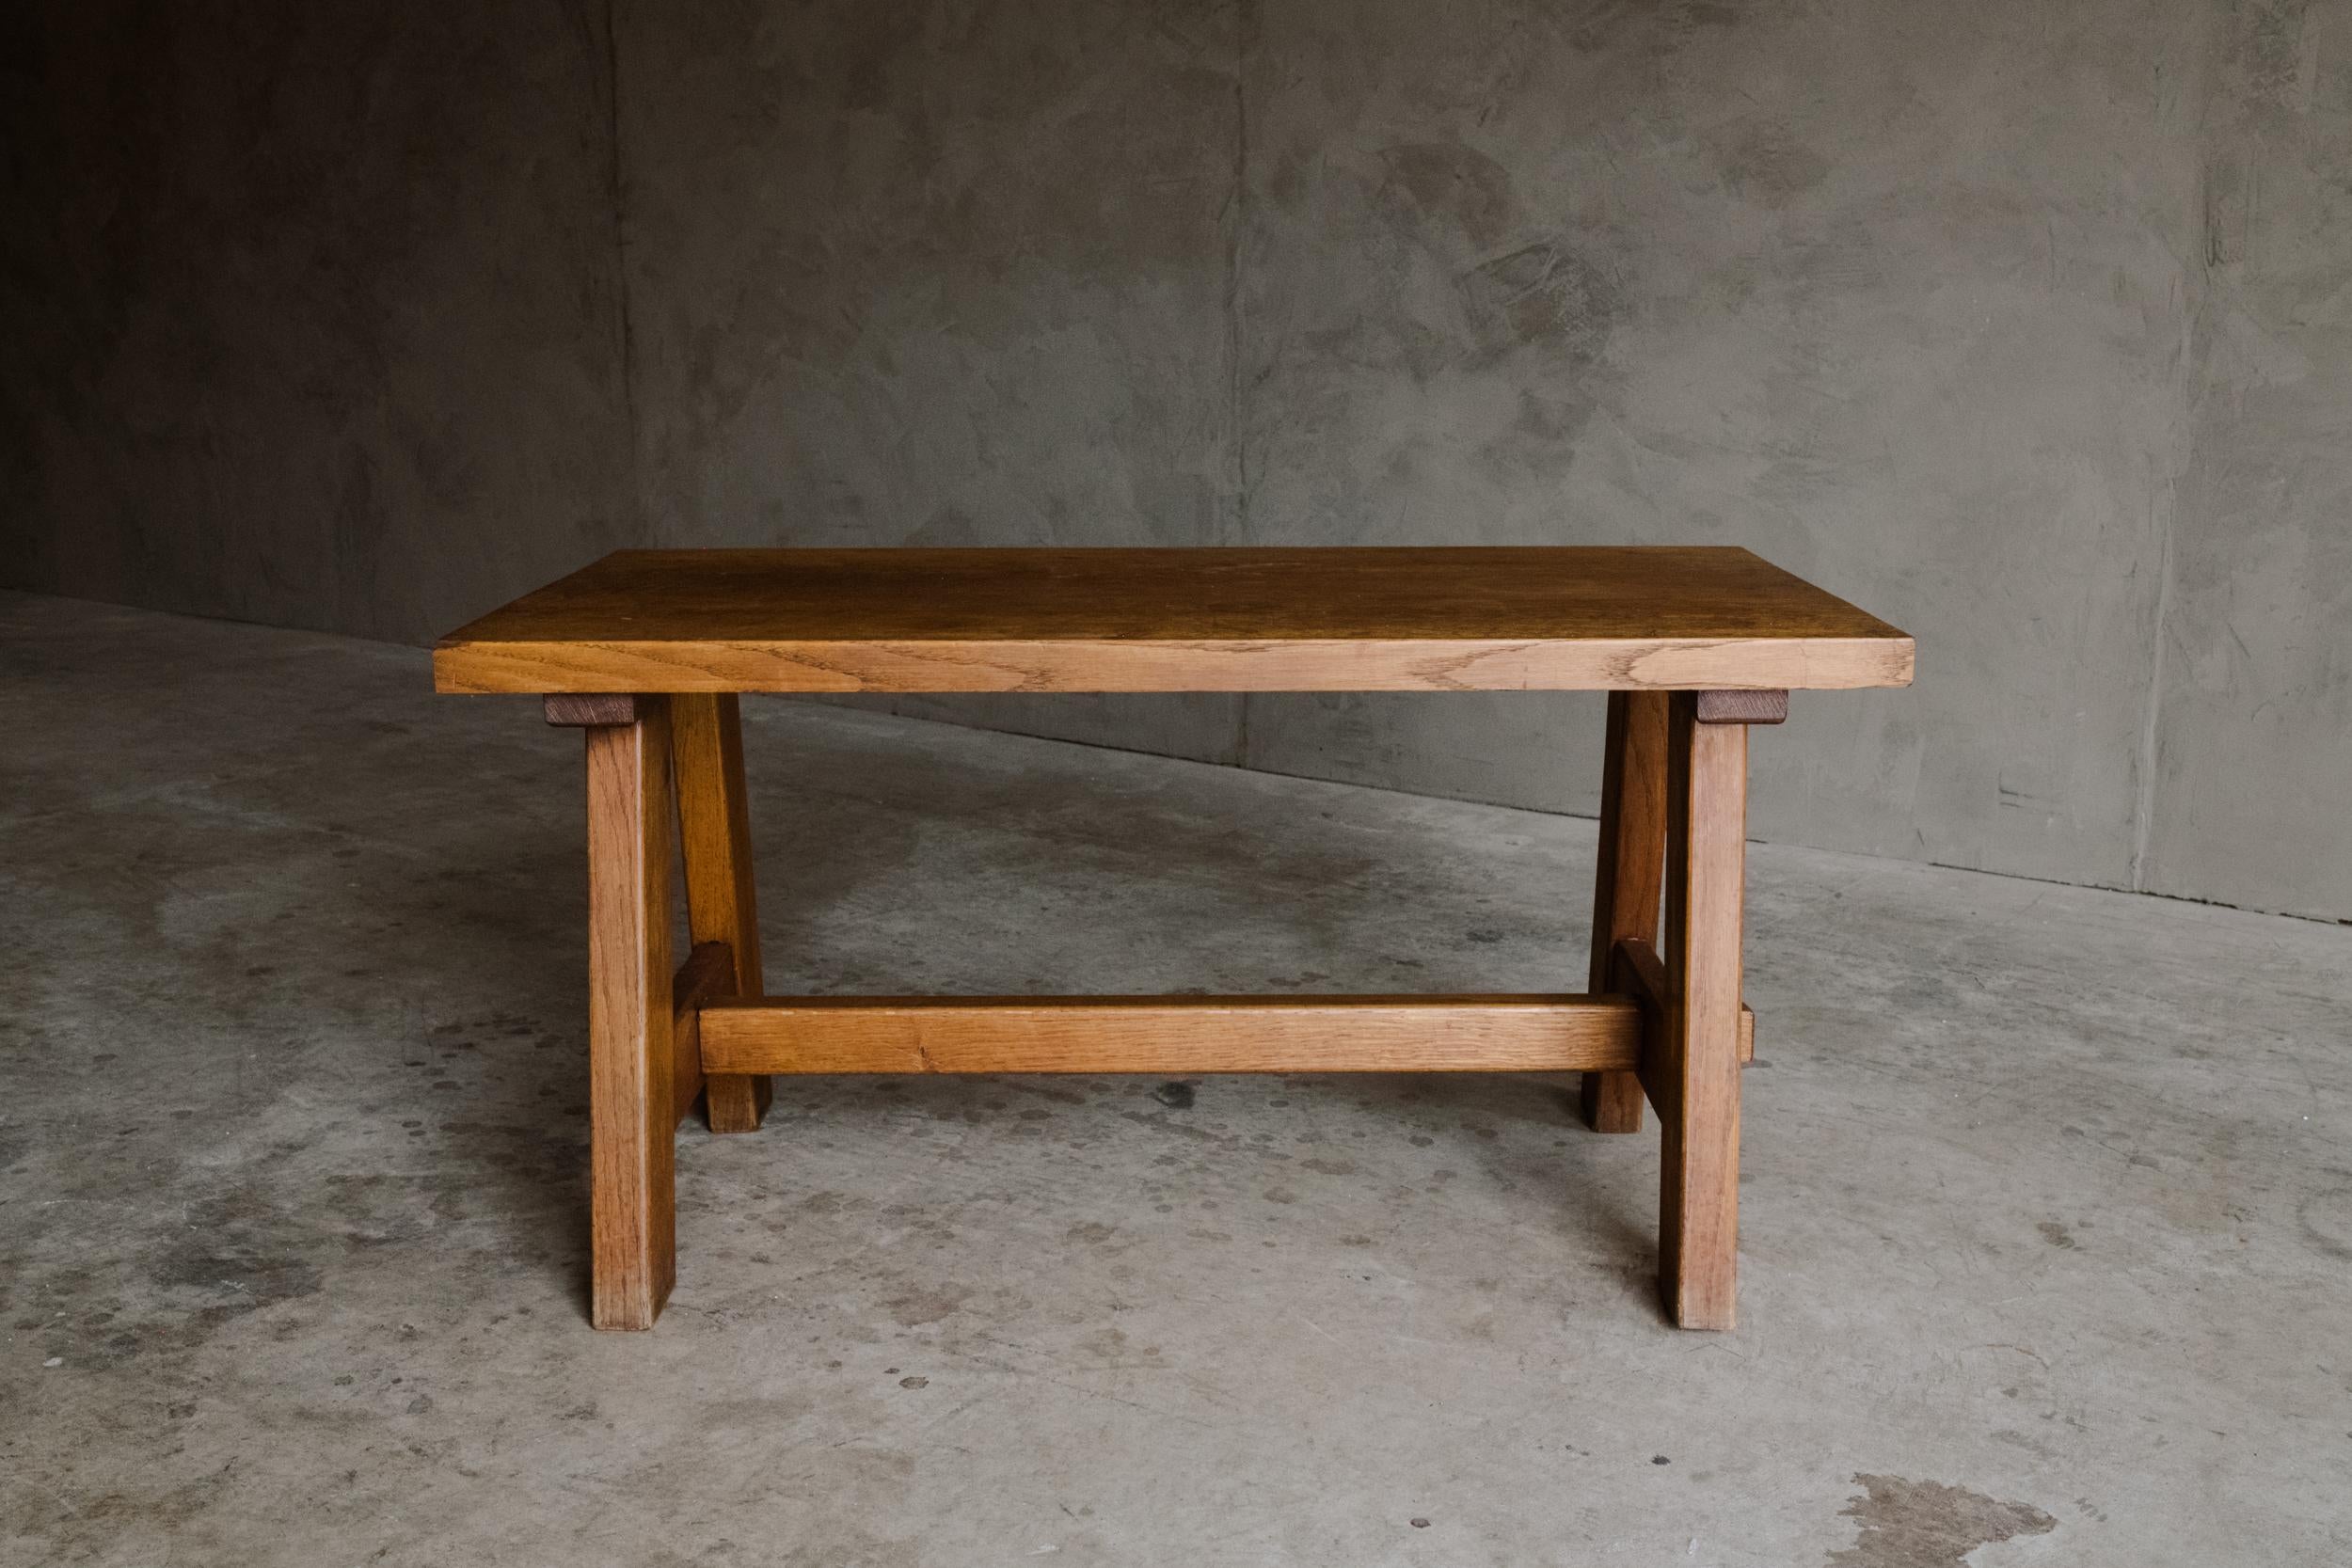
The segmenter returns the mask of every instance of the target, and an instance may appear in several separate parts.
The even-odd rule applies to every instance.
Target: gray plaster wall
[[[454,8],[261,0],[157,6],[83,0],[0,8],[0,582],[67,594],[412,641],[473,614],[504,593],[636,536],[611,135],[611,52],[600,6],[491,0]]]
[[[2175,0],[1755,3],[944,3],[488,5],[448,14],[275,3],[232,8],[26,7],[0,22],[8,188],[0,220],[0,583],[417,642],[615,544],[1742,543],[1914,631],[1922,678],[1910,691],[1811,697],[1754,750],[1758,836],[2336,918],[2352,917],[2352,836],[2338,832],[2352,727],[2352,5]],[[1498,696],[901,700],[902,711],[1468,799],[1589,812],[1599,761],[1594,698]]]
[[[2233,8],[2207,67],[2194,310],[2190,319],[2187,445],[2169,548],[2149,802],[2142,814],[2141,885],[2169,893],[2343,918],[2352,913],[2352,3]]]

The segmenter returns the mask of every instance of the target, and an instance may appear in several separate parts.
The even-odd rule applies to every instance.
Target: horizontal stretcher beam
[[[1626,1070],[1639,1066],[1643,1025],[1640,1006],[1629,995],[1512,995],[947,997],[858,997],[712,999],[699,1012],[701,1064],[707,1073],[1104,1072],[1182,1075],[1191,1073]]]

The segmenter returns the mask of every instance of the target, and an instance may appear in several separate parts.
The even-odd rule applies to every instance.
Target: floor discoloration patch
[[[2046,1534],[2057,1527],[2054,1517],[2027,1504],[2002,1501],[1964,1488],[1884,1475],[1857,1474],[1852,1480],[1867,1490],[1840,1513],[1860,1522],[1856,1542],[1828,1558],[1829,1568],[1963,1568],[1967,1555],[1978,1547],[2026,1535]]]

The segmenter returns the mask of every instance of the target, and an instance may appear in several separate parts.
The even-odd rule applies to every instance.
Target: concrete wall
[[[492,0],[458,8],[219,1],[210,4],[77,3],[0,8],[0,583],[168,609],[419,641],[520,585],[635,536],[614,205],[609,48],[601,5]]]
[[[1971,5],[1489,2],[662,4],[407,12],[355,7],[38,8],[7,23],[0,132],[10,150],[0,282],[0,582],[417,641],[615,543],[1740,542],[1917,634],[1922,678],[1910,692],[1811,697],[1755,749],[1759,836],[2352,918],[2352,836],[2335,831],[2352,736],[2352,9],[2293,0],[1982,0]],[[1590,810],[1598,752],[1588,697],[902,701],[903,709],[1269,768],[1557,809]]]
[[[2352,4],[2247,5],[2227,10],[2207,70],[2189,345],[2187,443],[2169,543],[2162,639],[2155,652],[2159,703],[2151,734],[2153,767],[2138,884],[2162,892],[2344,918],[2352,913]]]

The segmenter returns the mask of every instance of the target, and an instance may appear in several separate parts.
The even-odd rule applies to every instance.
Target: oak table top
[[[1046,691],[1845,689],[1908,685],[1915,645],[1905,633],[1742,548],[1724,546],[1337,546],[1303,548],[873,548],[628,550],[614,552],[450,634],[435,649],[436,688],[450,692]]]

